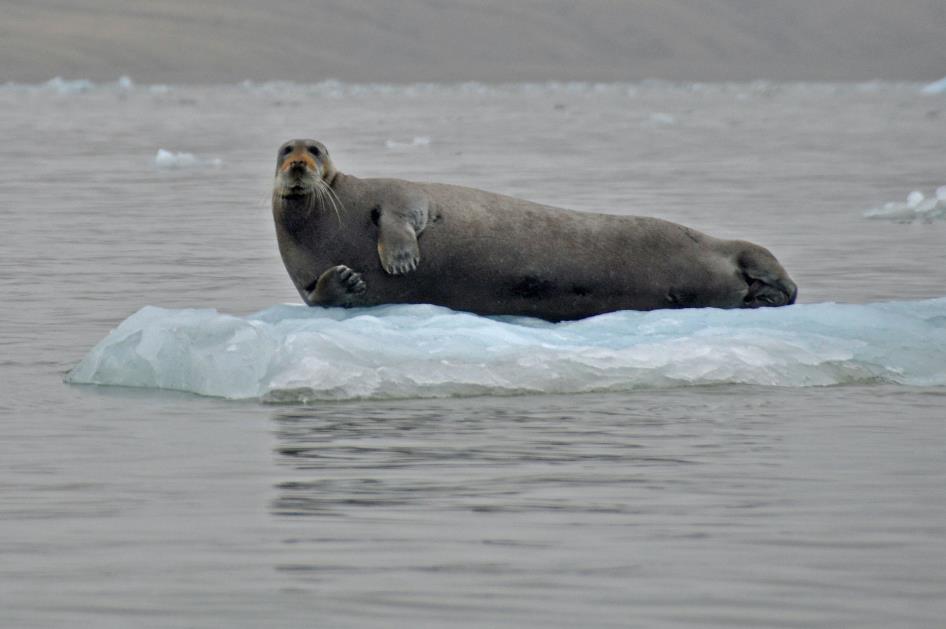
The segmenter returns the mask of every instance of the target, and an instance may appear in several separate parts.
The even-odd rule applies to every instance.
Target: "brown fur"
[[[295,140],[285,144],[278,157],[273,206],[279,248],[290,277],[308,305],[365,306],[394,303],[429,303],[487,315],[529,315],[551,320],[577,319],[614,310],[695,307],[731,308],[789,304],[795,302],[796,286],[768,250],[748,242],[721,240],[661,219],[575,212],[471,188],[391,179],[362,179],[337,172],[324,146],[311,140]],[[304,172],[285,167],[293,155],[312,155],[317,166]],[[316,182],[299,194],[300,181]]]

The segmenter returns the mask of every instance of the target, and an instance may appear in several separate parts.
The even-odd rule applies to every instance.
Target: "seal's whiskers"
[[[325,182],[321,180],[317,180],[315,188],[318,191],[320,202],[325,203],[321,200],[327,197],[336,215],[340,226],[341,224],[341,214],[339,208],[340,201],[337,202],[337,196]]]

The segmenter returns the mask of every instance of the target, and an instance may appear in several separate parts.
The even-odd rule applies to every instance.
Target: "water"
[[[343,172],[454,182],[579,209],[658,215],[717,235],[758,241],[773,250],[800,286],[801,309],[872,309],[880,301],[909,314],[945,294],[946,221],[899,223],[865,219],[865,210],[945,185],[946,100],[915,85],[733,85],[319,86],[74,86],[61,82],[47,87],[0,87],[0,288],[4,303],[0,360],[0,627],[198,627],[319,626],[332,627],[474,627],[939,626],[946,611],[946,391],[939,382],[896,384],[882,377],[839,386],[677,385],[609,393],[267,404],[153,390],[65,385],[62,378],[114,327],[147,304],[169,309],[211,308],[240,317],[298,299],[278,258],[267,200],[276,147],[288,137],[312,136],[326,142]],[[861,346],[884,357],[923,347],[893,323]],[[159,149],[194,155],[194,161],[167,169],[154,162]],[[924,374],[936,373],[935,319]]]

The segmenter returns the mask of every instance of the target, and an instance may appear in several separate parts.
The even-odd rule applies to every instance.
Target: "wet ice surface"
[[[0,625],[15,627],[85,626],[194,627],[325,626],[535,627],[936,626],[946,612],[945,387],[886,378],[825,387],[722,384],[635,389],[631,392],[267,405],[148,390],[62,385],[62,379],[107,333],[147,304],[174,312],[206,308],[243,318],[285,302],[299,303],[276,252],[267,199],[276,148],[288,137],[313,136],[327,143],[341,169],[358,175],[393,176],[471,185],[577,209],[656,215],[720,236],[754,240],[772,249],[800,286],[801,313],[829,313],[828,343],[808,346],[815,356],[879,349],[873,360],[907,369],[912,351],[929,358],[920,374],[936,374],[941,314],[917,324],[946,287],[946,223],[866,221],[863,210],[943,185],[946,101],[916,85],[619,85],[429,86],[263,85],[157,88],[128,82],[0,88],[0,211],[4,225],[0,264],[4,304],[0,408]],[[223,160],[223,168],[155,169],[155,152],[160,148]],[[796,328],[790,310],[746,315],[772,317],[760,338],[776,343],[826,320]],[[738,351],[738,321],[726,319],[726,352]],[[666,361],[683,361],[691,339],[683,334]],[[865,345],[837,347],[860,337],[869,314],[874,328]],[[387,141],[410,143],[428,137],[428,144],[390,149]],[[894,302],[881,317],[877,302]]]

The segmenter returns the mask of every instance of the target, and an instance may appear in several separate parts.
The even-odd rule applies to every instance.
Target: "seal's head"
[[[337,173],[332,163],[326,148],[322,143],[309,139],[294,139],[283,144],[278,150],[274,186],[274,196],[285,198],[299,198],[317,196],[320,189],[330,186],[334,180]]]

